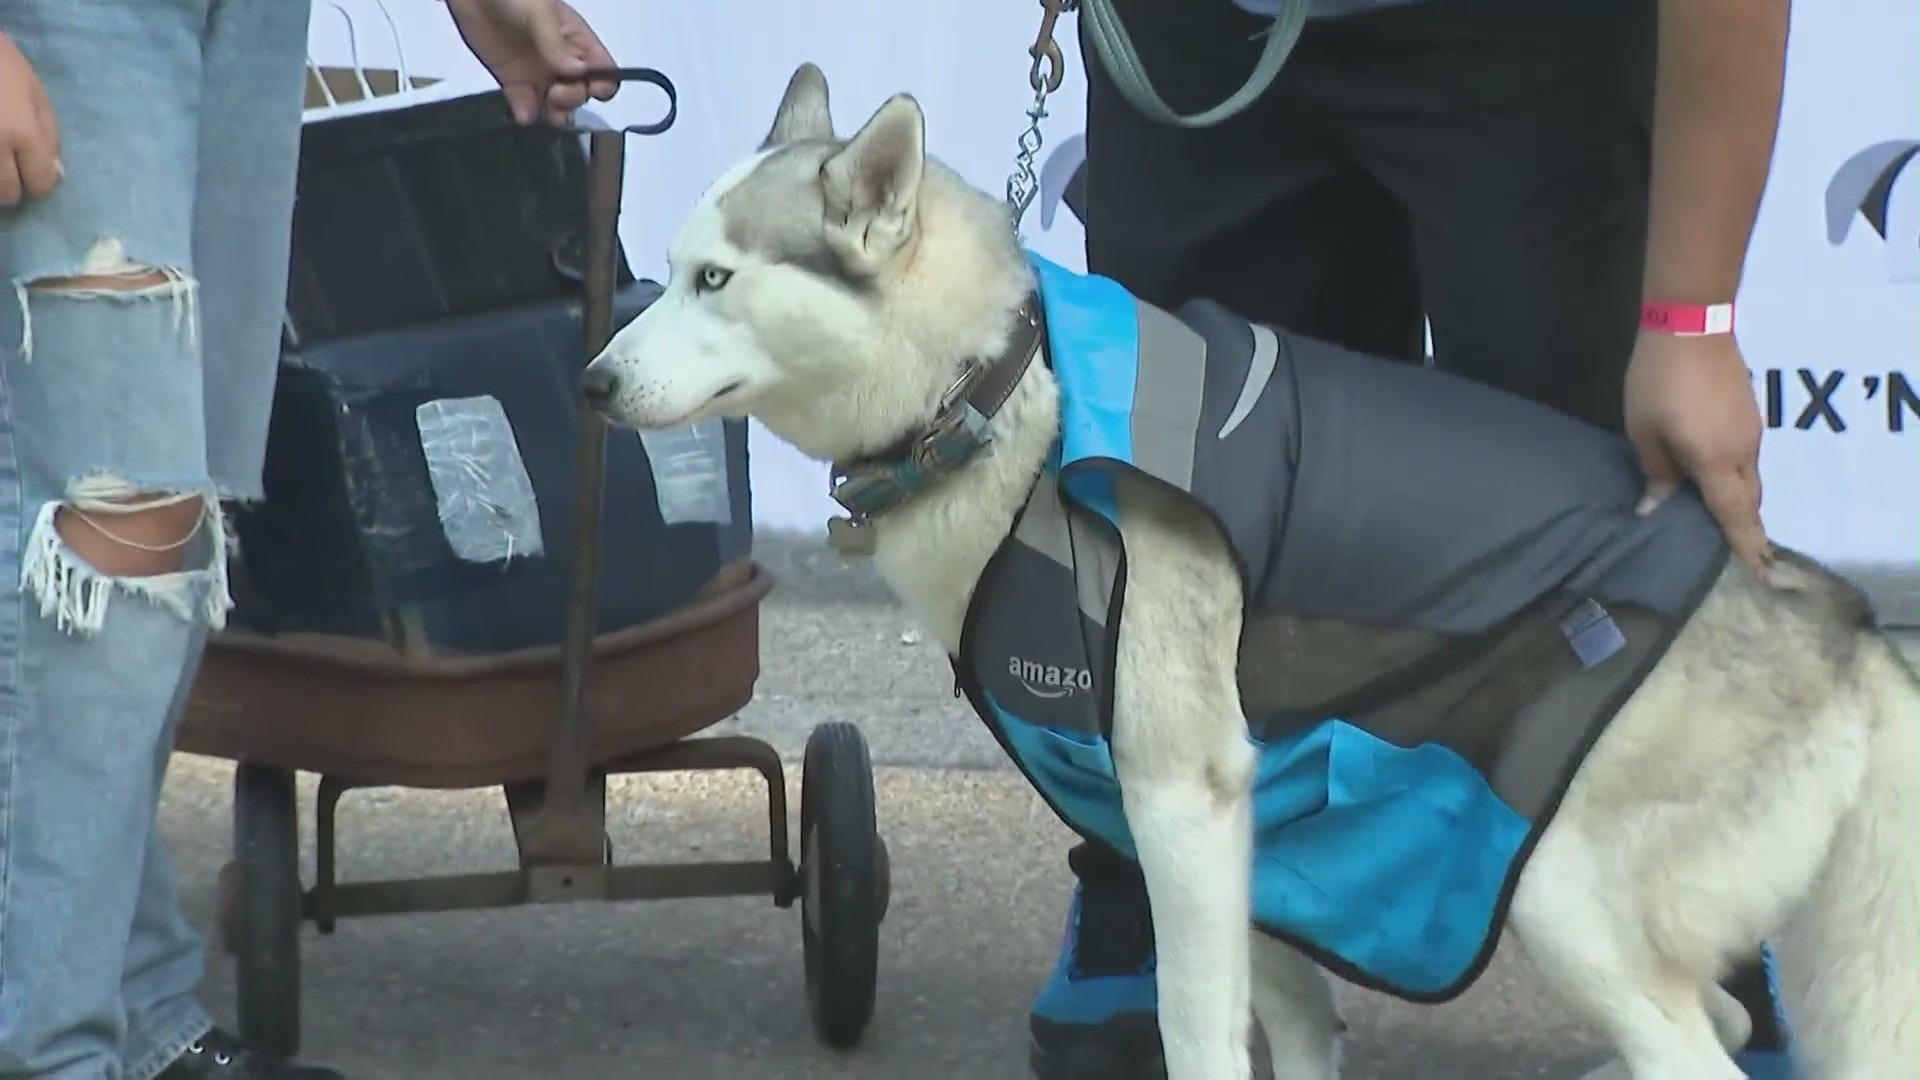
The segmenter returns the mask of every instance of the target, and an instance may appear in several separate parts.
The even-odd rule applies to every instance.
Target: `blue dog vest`
[[[1140,482],[1183,493],[1228,539],[1245,587],[1238,688],[1258,753],[1252,907],[1255,924],[1356,983],[1419,1002],[1447,1000],[1471,986],[1492,956],[1518,874],[1590,745],[1656,662],[1726,563],[1722,533],[1690,491],[1637,518],[1642,477],[1625,441],[1518,397],[1430,369],[1357,354],[1239,319],[1207,302],[1162,312],[1105,278],[1077,275],[1034,256],[1047,325],[1046,360],[1061,385],[1061,437],[1029,500],[976,587],[954,664],[959,688],[1045,801],[1075,832],[1133,856],[1110,747],[1116,642],[1128,582],[1115,488]]]

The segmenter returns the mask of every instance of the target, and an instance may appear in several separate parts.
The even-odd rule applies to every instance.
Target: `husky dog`
[[[834,527],[846,550],[861,550],[950,652],[976,706],[1062,816],[1133,853],[1146,879],[1158,947],[1159,1018],[1169,1080],[1248,1078],[1250,1017],[1263,1025],[1279,1078],[1333,1080],[1344,1026],[1323,969],[1438,1001],[1478,973],[1503,920],[1562,998],[1605,1031],[1620,1056],[1608,1069],[1636,1080],[1733,1080],[1750,1019],[1715,983],[1729,959],[1775,941],[1804,1074],[1817,1080],[1903,1080],[1920,1060],[1920,685],[1847,583],[1785,550],[1764,577],[1719,553],[1698,560],[1701,584],[1586,740],[1568,750],[1565,782],[1528,776],[1504,748],[1485,757],[1506,788],[1555,787],[1508,836],[1523,838],[1494,869],[1493,924],[1429,983],[1365,962],[1386,925],[1334,928],[1344,948],[1301,929],[1312,920],[1254,864],[1289,858],[1286,828],[1267,836],[1272,764],[1256,694],[1279,693],[1322,669],[1283,660],[1290,633],[1312,638],[1313,619],[1264,618],[1255,608],[1242,519],[1206,513],[1175,483],[1138,482],[1143,463],[1089,485],[1063,446],[1100,440],[1108,386],[1072,387],[1060,344],[1077,318],[1074,296],[1118,288],[1043,267],[1021,250],[1003,205],[925,155],[922,109],[905,94],[887,100],[852,138],[835,137],[824,76],[809,64],[794,73],[762,148],[712,184],[672,243],[665,295],[616,335],[583,376],[583,390],[610,422],[646,429],[747,415],[847,479],[835,496],[855,513]],[[1012,565],[1074,569],[1061,588],[1074,625],[1117,627],[1076,666],[1001,654],[1005,673],[962,663],[982,623],[982,582]],[[1452,532],[1478,527],[1392,470],[1353,468],[1330,486],[1380,511],[1340,518],[1342,498],[1313,497],[1343,525],[1392,521],[1401,503],[1422,501],[1412,538],[1353,530],[1320,544],[1313,514],[1288,523],[1287,550],[1432,552],[1438,564]],[[1309,428],[1371,390],[1305,358],[1287,361],[1273,330],[1244,330],[1251,373],[1286,389],[1236,402],[1217,439],[1265,439],[1262,416]],[[1552,500],[1525,431],[1561,431],[1529,406],[1415,367],[1424,405],[1395,423],[1486,407],[1504,419],[1476,426],[1478,483],[1494,491],[1533,485]],[[1582,669],[1550,686],[1521,681],[1564,662],[1535,651],[1466,690],[1525,707],[1623,664],[1641,630],[1588,600],[1575,623],[1555,606],[1542,637],[1499,636],[1488,649],[1565,632]],[[999,675],[1025,686],[1032,709],[1099,707],[1100,737],[1073,745],[1113,778],[1111,820],[1038,772],[1029,726],[1004,718]],[[1626,508],[1567,503],[1533,548],[1457,563],[1473,582],[1506,581],[1520,564],[1556,565],[1556,547],[1634,531],[1637,477],[1607,496]],[[1320,763],[1360,751],[1364,774],[1421,756],[1349,730],[1290,748]],[[1200,340],[1172,316],[1139,308],[1139,338]],[[1400,838],[1389,830],[1323,846],[1361,862]],[[1341,416],[1361,448],[1395,435],[1351,406]],[[1613,462],[1610,437],[1580,429],[1569,457]],[[1110,498],[1111,549],[1088,539],[1100,489]],[[1459,815],[1424,837],[1441,847],[1472,822]],[[1302,817],[1338,802],[1323,777]],[[1409,885],[1435,873],[1418,858],[1399,864]],[[1620,556],[1644,578],[1670,560]],[[1443,927],[1455,893],[1422,911]],[[1314,396],[1313,379],[1331,380],[1348,398]],[[1670,513],[1709,522],[1683,494]],[[1065,531],[1039,537],[1033,521],[1050,516]],[[1471,608],[1481,587],[1446,594]],[[1162,438],[1133,419],[1137,443]],[[1476,750],[1440,751],[1448,768]],[[1300,479],[1288,505],[1312,503]],[[1137,376],[1176,382],[1184,368]],[[1167,390],[1199,401],[1214,388]],[[878,473],[860,463],[899,458]]]

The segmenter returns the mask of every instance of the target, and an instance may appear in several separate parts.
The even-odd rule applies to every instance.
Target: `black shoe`
[[[1071,850],[1069,861],[1078,881],[1056,970],[1033,1004],[1030,1020],[1030,1064],[1036,1080],[1166,1080],[1157,1020],[1154,941],[1144,885],[1135,866],[1119,854],[1084,843]]]
[[[158,1075],[157,1080],[345,1080],[344,1074],[332,1069],[269,1057],[248,1049],[230,1034],[214,1029],[190,1046],[186,1052]]]

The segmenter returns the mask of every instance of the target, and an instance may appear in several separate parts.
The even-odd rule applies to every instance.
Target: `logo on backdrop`
[[[1806,368],[1792,369],[1771,368],[1754,373],[1755,388],[1767,429],[1836,433],[1883,431],[1892,435],[1920,429],[1920,388],[1909,373],[1898,370],[1880,372]]]
[[[1920,140],[1891,140],[1863,148],[1845,161],[1832,176],[1825,193],[1827,232],[1830,244],[1838,246],[1846,239],[1856,221],[1864,221],[1886,246],[1888,281],[1895,282],[1920,281],[1920,163]]]

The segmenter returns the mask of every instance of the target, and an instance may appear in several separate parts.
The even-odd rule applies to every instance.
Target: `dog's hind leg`
[[[1835,831],[1824,865],[1779,939],[1782,984],[1792,1025],[1796,1065],[1808,1080],[1905,1080],[1920,1073],[1920,896],[1920,680],[1887,642],[1873,641],[1854,676],[1861,702],[1840,705],[1869,725],[1871,740],[1863,755],[1865,766],[1850,806]]]
[[[1728,991],[1717,983],[1709,983],[1702,995],[1702,1002],[1710,1023],[1722,1047],[1730,1054],[1736,1053],[1746,1046],[1752,1034],[1753,1024],[1745,1006]],[[1580,1080],[1632,1080],[1625,1062],[1615,1059],[1584,1075]]]
[[[1312,960],[1288,945],[1256,930],[1252,934],[1251,996],[1253,1011],[1265,1033],[1276,1080],[1337,1080],[1340,1070],[1341,1039],[1346,1028],[1330,981]]]
[[[1592,848],[1565,816],[1545,834],[1517,888],[1509,918],[1529,957],[1566,1002],[1600,1025],[1613,1043],[1631,1080],[1743,1080],[1745,1074],[1729,1057],[1701,987],[1709,981],[1707,973],[1683,972],[1664,960],[1643,933],[1636,903],[1616,889],[1609,891]]]
[[[1238,575],[1218,535],[1189,509],[1135,490],[1120,505],[1129,574],[1117,650],[1112,745],[1125,813],[1147,889],[1157,946],[1158,1012],[1168,1080],[1246,1080],[1250,1075],[1250,962],[1251,788],[1256,760],[1241,707],[1236,676],[1241,607]]]
[[[1746,1008],[1733,994],[1717,983],[1712,983],[1703,992],[1703,1005],[1721,1046],[1730,1053],[1736,1053],[1746,1046],[1753,1033],[1753,1020]]]

